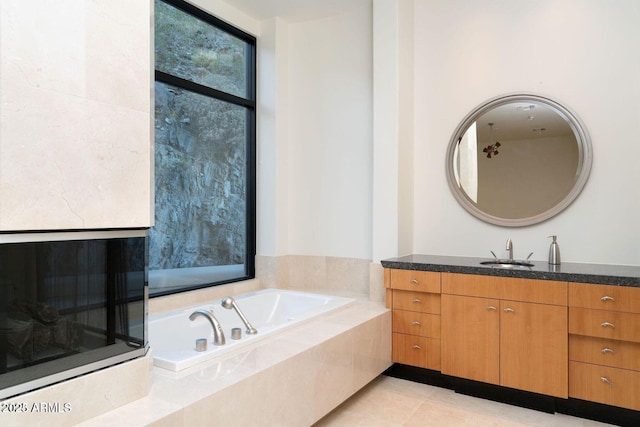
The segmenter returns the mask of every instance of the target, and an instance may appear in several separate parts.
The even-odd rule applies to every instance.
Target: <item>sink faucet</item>
[[[196,317],[201,316],[205,317],[210,323],[213,329],[214,341],[214,345],[225,345],[225,338],[224,333],[220,324],[212,312],[201,309],[198,309],[192,313],[189,318],[192,322]]]
[[[511,239],[509,238],[506,242],[506,249],[509,253],[509,261],[513,261],[513,245]]]

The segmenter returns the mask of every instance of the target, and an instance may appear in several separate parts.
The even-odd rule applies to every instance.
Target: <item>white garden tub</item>
[[[258,333],[254,335],[245,334],[246,328],[234,310],[226,309],[221,306],[221,301],[212,302],[165,314],[150,316],[148,324],[149,342],[153,352],[154,365],[174,371],[179,371],[219,356],[245,345],[270,336],[283,330],[353,303],[356,299],[276,289],[267,289],[233,297],[239,307]],[[198,309],[211,310],[222,326],[226,339],[226,345],[218,346],[213,345],[213,333],[211,325],[205,317],[199,316],[190,322],[189,315]],[[201,338],[207,338],[207,351],[196,352],[195,341]],[[231,328],[242,328],[242,338],[238,340],[231,339]]]

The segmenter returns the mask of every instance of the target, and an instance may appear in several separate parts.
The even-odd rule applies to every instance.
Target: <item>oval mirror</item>
[[[467,211],[482,220],[496,225],[517,227],[539,223],[561,212],[578,196],[587,181],[592,161],[591,143],[586,129],[574,113],[551,99],[531,94],[515,94],[494,98],[481,105],[468,114],[456,129],[449,144],[446,161],[447,180],[454,196]]]

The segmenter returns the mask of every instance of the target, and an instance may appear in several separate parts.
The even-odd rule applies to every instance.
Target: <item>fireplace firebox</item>
[[[145,355],[147,348],[146,320],[147,308],[147,266],[148,247],[146,230],[120,230],[113,231],[13,234],[0,234],[0,399],[4,399],[70,378]]]

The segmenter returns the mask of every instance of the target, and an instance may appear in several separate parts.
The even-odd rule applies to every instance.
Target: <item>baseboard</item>
[[[559,413],[597,421],[617,425],[623,427],[640,427],[640,412],[618,407],[570,398],[564,399],[465,379],[445,375],[440,372],[396,363],[386,370],[383,374],[394,377],[453,390],[457,393],[463,394],[549,413]]]

